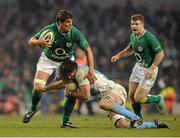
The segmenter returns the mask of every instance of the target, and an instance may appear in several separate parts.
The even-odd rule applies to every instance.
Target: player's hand
[[[44,39],[45,38],[40,38],[36,41],[38,41],[38,45],[42,48],[47,48],[51,47],[51,44],[49,44],[50,38]]]
[[[77,89],[71,90],[64,89],[64,94],[66,97],[73,96],[73,93],[77,92]]]
[[[94,83],[97,79],[94,74],[94,71],[89,71],[85,76],[84,78],[88,78],[90,82],[90,84],[94,84]]]
[[[71,93],[73,92],[71,92],[66,89],[64,89],[64,95],[67,97],[73,94]]]
[[[120,58],[118,57],[120,56],[116,55],[111,58],[111,62],[114,63]]]
[[[150,68],[148,70],[147,68],[146,75],[145,76],[146,80],[152,79],[154,72],[154,70]]]

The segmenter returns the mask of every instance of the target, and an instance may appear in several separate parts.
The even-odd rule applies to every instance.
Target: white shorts
[[[115,87],[111,92],[116,94],[122,99],[123,103],[124,107],[127,99],[127,93],[124,87],[119,84],[116,84]]]
[[[37,64],[37,71],[40,71],[48,73],[50,75],[54,72],[52,71],[58,70],[58,69],[61,64],[61,62],[56,62],[49,59],[45,56],[44,52],[42,52],[42,53]]]
[[[59,77],[60,76],[59,67],[60,66],[62,62],[56,62],[49,59],[45,56],[44,52],[42,52],[42,53],[37,64],[37,71],[42,71],[48,73],[50,76],[55,70],[56,72],[56,77]],[[70,59],[74,61],[75,60],[74,57],[74,56]]]
[[[118,98],[121,98],[123,102],[123,105],[124,107],[127,99],[127,93],[124,87],[119,84],[116,84],[114,88],[113,86],[113,88],[110,92],[114,93],[120,97]],[[113,116],[111,120],[114,125],[116,124],[117,120],[121,119],[125,119],[125,116],[118,114],[117,114]],[[112,112],[107,112],[107,114],[111,113]]]
[[[155,68],[154,71],[152,78],[148,80],[145,78],[145,75],[148,68],[145,68],[141,66],[137,63],[136,63],[134,67],[129,80],[130,82],[134,82],[139,83],[139,85],[143,87],[144,89],[149,90],[152,88],[155,82],[157,75],[158,71],[158,67]]]
[[[100,91],[100,98],[103,98],[107,93],[111,92],[119,96],[122,100],[124,104],[125,105],[127,97],[127,93],[124,87],[119,84],[114,83],[113,87],[109,87],[105,89],[107,90],[103,91]]]

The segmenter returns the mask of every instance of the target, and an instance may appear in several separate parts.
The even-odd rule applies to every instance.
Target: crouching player
[[[117,128],[168,128],[167,124],[163,123],[162,123],[157,119],[154,120],[150,122],[145,122],[138,116],[132,112],[131,112],[125,108],[125,103],[127,98],[127,94],[125,88],[109,79],[104,75],[101,73],[97,71],[94,72],[97,79],[92,86],[90,82],[85,76],[86,75],[88,70],[88,66],[84,66],[78,67],[78,66],[74,61],[68,60],[67,61],[61,64],[60,68],[61,80],[57,82],[50,84],[49,85],[45,87],[43,91],[51,90],[55,89],[59,89],[65,86],[65,95],[71,97],[71,96],[80,99],[84,100],[88,100],[91,94],[91,90],[95,90],[99,95],[100,96],[99,107],[104,110],[109,112],[108,113],[108,117],[113,123]],[[77,88],[76,86],[77,83]]]

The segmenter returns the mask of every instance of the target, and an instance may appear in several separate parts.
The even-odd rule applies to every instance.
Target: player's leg
[[[67,97],[64,105],[64,109],[63,120],[61,126],[61,128],[79,128],[75,126],[73,124],[69,122],[71,114],[72,113],[76,102],[76,98],[74,97]]]
[[[136,115],[140,116],[142,119],[143,117],[141,110],[141,104],[140,103],[136,103],[134,99],[134,95],[137,88],[139,84],[138,83],[129,81],[129,92],[128,93],[132,103],[132,107]]]
[[[39,71],[37,71],[35,75],[34,82],[34,84],[32,92],[32,103],[31,108],[24,116],[23,121],[24,123],[28,123],[32,117],[38,110],[38,106],[40,99],[41,101],[42,93],[38,91],[41,91],[42,89],[46,84],[48,77],[49,79],[49,74],[45,72]]]
[[[37,64],[37,68],[34,79],[34,83],[32,93],[32,103],[31,108],[28,112],[28,113],[25,114],[23,120],[24,123],[28,123],[32,117],[37,111],[38,105],[40,100],[42,96],[42,92],[41,94],[40,92],[44,86],[45,86],[47,81],[49,77],[53,72],[53,71],[56,67],[56,64],[50,60],[46,57],[45,57],[44,53],[42,53]]]
[[[104,110],[108,111],[112,111],[116,113],[124,116],[129,119],[129,120],[134,121],[137,123],[141,123],[141,121],[140,117],[135,114],[132,112],[131,112],[124,107],[125,101],[127,97],[122,94],[122,93],[126,94],[125,93],[120,91],[120,94],[115,94],[117,93],[110,92],[103,96],[99,103],[99,107]],[[122,91],[125,91],[124,87],[123,89],[121,88]],[[123,97],[125,98],[122,98]]]
[[[160,112],[161,113],[163,113],[165,109],[164,108],[164,101],[163,97],[162,97],[158,95],[151,95],[147,94],[149,93],[149,90],[144,89],[143,87],[139,86],[135,93],[134,98],[136,102],[145,104],[148,103],[154,103],[158,104]]]
[[[141,110],[141,105],[140,103],[136,103],[134,99],[134,95],[137,88],[141,79],[142,74],[143,76],[142,72],[143,73],[141,69],[140,71],[140,67],[138,63],[137,62],[133,68],[132,72],[129,79],[129,93],[128,93],[130,98],[132,102],[132,107],[136,115],[140,116],[142,119],[143,117]]]
[[[42,93],[38,91],[41,91],[43,87],[44,88],[45,87],[48,77],[49,79],[49,74],[45,72],[39,71],[37,71],[35,75],[34,82],[34,86],[32,92],[32,102],[31,111],[36,111],[37,109],[37,107],[42,96]]]
[[[144,78],[141,80],[139,85],[136,91],[134,96],[134,100],[139,103],[154,103],[158,104],[160,111],[162,114],[165,111],[164,106],[164,98],[158,95],[150,95],[148,94],[153,86],[156,78],[157,73],[156,71],[156,75],[153,75],[156,77],[151,78],[153,79],[147,80]]]
[[[130,128],[130,121],[126,120],[124,116],[118,114],[113,112],[109,112],[107,117],[108,117],[116,128]]]
[[[142,124],[135,127],[134,127],[132,123],[123,116],[115,113],[114,112],[110,112],[109,114],[108,112],[108,117],[112,122],[116,128],[142,128],[140,129],[149,128],[169,128],[169,126],[165,123],[160,122],[160,120],[156,119],[155,119],[152,121],[147,122],[143,122]]]
[[[144,122],[140,125],[136,126],[136,128],[169,128],[169,126],[165,123],[160,122],[160,120],[159,119],[155,119],[152,121],[148,122]]]

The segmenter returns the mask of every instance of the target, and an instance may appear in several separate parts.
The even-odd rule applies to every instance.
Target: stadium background
[[[31,100],[31,93],[32,85],[36,64],[42,50],[39,48],[32,49],[27,47],[27,39],[42,27],[55,21],[55,17],[58,10],[65,8],[71,10],[73,13],[75,18],[74,23],[84,34],[88,40],[93,50],[95,63],[95,67],[99,70],[104,73],[110,78],[119,82],[127,88],[128,79],[132,68],[135,62],[134,57],[124,59],[115,64],[111,64],[110,59],[112,55],[113,55],[127,46],[128,37],[131,32],[129,25],[130,17],[132,14],[139,13],[144,14],[146,21],[146,28],[150,30],[157,35],[165,51],[166,56],[160,67],[158,78],[154,87],[151,92],[153,94],[158,94],[170,86],[172,91],[176,93],[176,102],[172,113],[180,113],[179,107],[180,101],[180,80],[179,76],[180,72],[180,53],[179,42],[180,30],[180,4],[178,0],[166,0],[165,2],[162,0],[151,1],[147,0],[91,0],[37,0],[0,0],[0,15],[1,19],[0,26],[0,95],[0,114],[22,114],[29,108]],[[61,100],[63,96],[61,91],[58,93],[48,93],[44,95],[41,104],[41,113],[57,113],[61,112],[62,106]],[[147,112],[153,112],[155,108],[153,105],[147,107]],[[92,99],[93,108],[97,108],[96,99]]]

